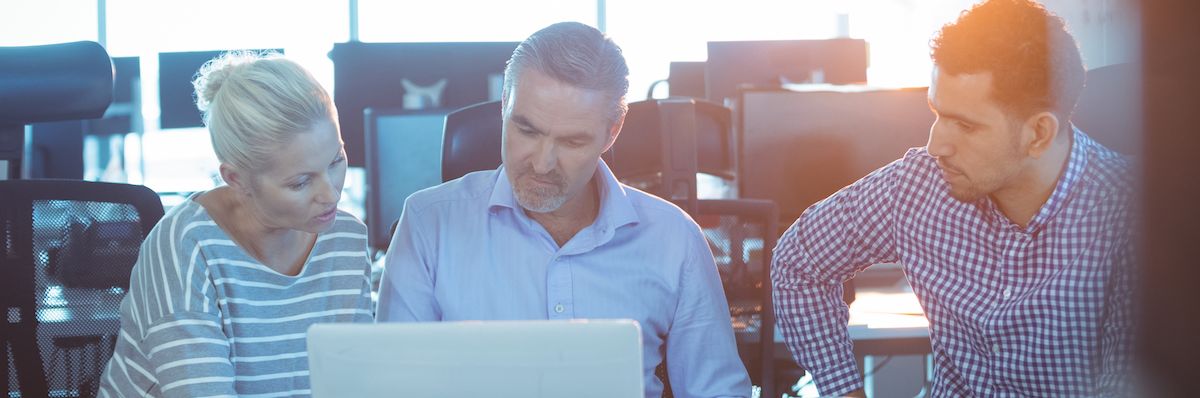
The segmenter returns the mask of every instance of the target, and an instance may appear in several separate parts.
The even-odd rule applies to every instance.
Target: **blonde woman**
[[[130,289],[121,306],[121,332],[114,353],[102,377],[101,396],[176,396],[183,397],[248,395],[271,396],[303,396],[309,394],[305,333],[309,325],[320,322],[372,322],[365,226],[353,216],[336,209],[346,174],[346,158],[336,119],[336,111],[329,95],[299,64],[275,54],[230,53],[206,63],[193,83],[226,185],[194,195],[168,213],[146,238],[131,276]]]

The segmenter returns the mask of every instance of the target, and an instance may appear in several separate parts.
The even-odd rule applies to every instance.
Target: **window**
[[[40,0],[38,1],[7,1],[0,10],[0,46],[18,46],[50,44],[86,40],[97,41],[99,33],[96,0]]]
[[[756,40],[822,39],[844,36],[865,39],[870,47],[870,66],[868,70],[868,84],[884,87],[922,86],[928,84],[929,69],[928,40],[937,29],[974,2],[966,0],[912,1],[904,0],[866,1],[806,1],[750,0],[739,2],[697,2],[685,0],[665,0],[648,3],[636,0],[609,0],[607,10],[608,32],[623,49],[631,70],[630,101],[644,99],[647,90],[654,81],[667,78],[670,61],[706,61],[707,55],[706,42],[711,41]]]
[[[107,48],[112,56],[140,56],[142,111],[145,128],[143,136],[129,138],[126,154],[129,181],[144,184],[160,192],[185,192],[212,188],[217,182],[217,163],[205,128],[160,129],[158,74],[158,53],[215,50],[281,48],[291,58],[302,64],[332,93],[333,66],[327,55],[334,43],[349,40],[349,1],[329,1],[306,3],[301,6],[287,0],[258,0],[254,1],[216,0],[202,2],[173,0],[128,0],[107,2]]]
[[[837,33],[837,2],[750,0],[739,2],[698,2],[686,0],[666,0],[651,2],[632,0],[609,0],[607,9],[608,33],[622,47],[631,71],[629,100],[633,101],[644,99],[647,90],[654,81],[667,78],[670,61],[706,61],[708,41],[809,39],[833,38]]]
[[[359,0],[359,18],[360,40],[367,42],[516,41],[520,41],[539,29],[556,22],[567,21],[576,21],[595,26],[597,22],[597,4],[595,0],[518,0],[496,1],[462,0],[444,0],[436,2],[396,2],[388,0]]]

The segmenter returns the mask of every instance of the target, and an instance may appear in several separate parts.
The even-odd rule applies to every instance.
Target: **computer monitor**
[[[670,97],[682,97],[705,98],[705,76],[706,62],[681,62],[677,61],[670,63],[669,70],[668,85]]]
[[[203,127],[202,117],[195,103],[194,87],[192,82],[200,68],[208,61],[227,51],[220,50],[216,51],[170,52],[159,53],[159,100],[161,112],[160,125],[161,129]],[[283,49],[274,49],[269,51],[283,53]],[[259,52],[265,50],[249,50]]]
[[[637,323],[631,320],[574,320],[570,321],[484,321],[360,324],[316,324],[309,329],[307,340],[312,396],[316,398],[341,397],[480,397],[509,398],[560,397],[628,398],[644,397],[641,332]]]
[[[369,242],[372,248],[385,249],[391,239],[390,227],[401,215],[404,203],[408,196],[419,190],[441,184],[442,132],[448,110],[407,110],[392,108],[369,108],[364,111],[367,155],[367,186],[366,205]]]
[[[868,54],[867,43],[860,39],[829,39],[825,40],[729,41],[708,42],[705,78],[707,99],[720,104],[727,98],[734,98],[739,87],[777,88],[786,83],[813,83],[848,84],[867,83]]]
[[[88,120],[85,124],[85,134],[96,135],[123,134],[142,131],[140,101],[141,78],[139,57],[114,57],[112,60],[114,76],[113,81],[113,100],[102,118]]]
[[[423,108],[438,108],[455,109],[486,101],[499,99],[504,67],[518,43],[512,42],[377,43],[350,42],[335,44],[330,56],[334,63],[334,98],[338,109],[340,126],[350,166],[361,167],[365,165],[363,110],[367,108],[403,107],[405,94],[404,80],[415,86],[430,87],[445,79],[438,103],[413,102]]]
[[[747,91],[742,94],[742,129],[739,163],[739,197],[774,200],[779,206],[781,219],[788,224],[810,206],[883,166],[903,156],[908,148],[925,146],[934,117],[928,106],[925,88],[850,92],[820,91],[805,92],[785,91]]]

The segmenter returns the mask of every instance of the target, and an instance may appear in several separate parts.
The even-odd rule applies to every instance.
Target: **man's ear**
[[[226,163],[221,163],[219,167],[219,171],[222,178],[234,191],[240,195],[248,196],[251,195],[250,182],[247,176],[235,167]]]
[[[1035,158],[1039,157],[1049,149],[1059,134],[1060,124],[1058,117],[1051,112],[1044,111],[1031,116],[1026,122],[1022,129],[1022,141],[1024,145],[1024,149],[1028,156]]]
[[[602,152],[606,152],[611,149],[619,135],[623,126],[626,114],[622,113],[618,120],[614,122],[609,132],[609,139],[605,148]]]

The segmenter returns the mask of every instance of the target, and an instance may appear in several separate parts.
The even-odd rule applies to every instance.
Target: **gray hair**
[[[611,39],[593,27],[577,22],[560,22],[539,30],[518,45],[507,64],[505,72],[504,91],[505,98],[511,93],[520,74],[526,67],[531,67],[557,80],[575,87],[602,92],[614,103],[610,120],[615,123],[628,111],[625,99],[629,85],[628,77],[629,71],[621,50]]]
[[[328,93],[309,72],[298,64],[276,53],[242,52],[226,53],[204,64],[193,83],[195,89],[197,106],[203,114],[204,123],[210,131],[214,151],[220,161],[247,171],[263,169],[270,153],[290,141],[295,135],[308,130],[320,122],[332,122],[336,126],[336,110]]]

